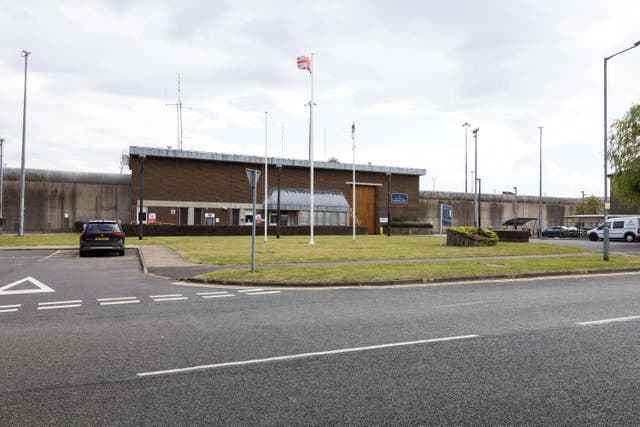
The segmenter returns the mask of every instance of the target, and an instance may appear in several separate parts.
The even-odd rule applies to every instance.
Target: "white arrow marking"
[[[43,293],[54,292],[56,291],[34,278],[30,276],[29,277],[19,280],[4,286],[0,288],[0,295],[15,294]],[[37,287],[37,289],[8,290],[12,288],[26,282],[29,282]]]

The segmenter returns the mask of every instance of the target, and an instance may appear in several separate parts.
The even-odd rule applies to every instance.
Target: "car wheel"
[[[119,251],[118,252],[119,256],[123,256],[125,255],[125,251],[124,249]]]
[[[633,242],[635,240],[635,236],[631,233],[627,233],[624,237],[624,239],[628,242]]]
[[[598,235],[595,233],[590,233],[588,236],[591,241],[597,241],[598,239]]]
[[[85,257],[86,255],[86,253],[84,251],[80,250],[79,253],[79,257]]]

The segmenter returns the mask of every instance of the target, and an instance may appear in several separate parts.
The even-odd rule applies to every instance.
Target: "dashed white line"
[[[576,325],[584,326],[604,324],[618,322],[624,322],[629,321],[636,320],[640,319],[640,316],[631,316],[627,317],[615,318],[591,321],[581,322],[577,322]]]
[[[150,295],[149,297],[153,299],[158,298],[166,298],[177,297],[181,297],[184,295],[180,294],[169,294],[165,295]]]
[[[264,291],[264,289],[246,289],[244,290],[238,290],[239,293],[247,293],[251,292]]]
[[[211,295],[222,294],[226,294],[229,292],[225,291],[215,291],[213,292],[203,292],[197,293],[195,294],[201,296],[206,295]]]
[[[154,298],[153,301],[156,302],[176,301],[179,300],[188,300],[188,297],[169,297],[165,298]]]
[[[137,299],[137,297],[115,297],[111,298],[98,298],[97,300],[98,302],[109,301],[128,300]]]
[[[37,303],[41,306],[52,305],[73,304],[80,303],[83,301],[81,300],[69,300],[65,301],[59,301],[43,302]]]
[[[255,292],[245,293],[245,295],[261,295],[272,294],[281,293],[281,291],[261,291],[259,292]]]
[[[247,365],[282,361],[339,354],[376,350],[380,349],[415,345],[467,339],[480,337],[477,335],[465,335],[461,336],[457,336],[395,343],[343,349],[298,354],[240,361],[205,365],[201,365],[183,368],[171,369],[137,373],[137,377],[143,377],[182,373],[209,369]]]
[[[129,300],[110,301],[100,302],[100,305],[103,306],[115,305],[132,304],[140,303],[140,300],[136,299],[127,299]]]
[[[217,298],[229,297],[233,297],[235,295],[233,294],[225,293],[227,294],[211,295],[202,295],[203,300],[204,299]]]
[[[16,312],[22,305],[23,304],[15,304],[11,305],[6,305],[0,306],[0,313],[12,312]]]

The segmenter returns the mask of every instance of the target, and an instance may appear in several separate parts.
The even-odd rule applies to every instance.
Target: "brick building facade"
[[[258,184],[256,214],[263,215],[265,162],[263,157],[140,147],[130,147],[129,164],[131,171],[131,218],[136,218],[139,208],[142,172],[144,173],[143,208],[150,222],[175,224],[250,225],[253,217],[252,194],[245,169],[259,169],[262,175]],[[356,216],[358,226],[367,226],[370,233],[375,233],[380,224],[386,220],[389,208],[392,219],[411,219],[420,217],[419,190],[419,177],[426,174],[425,169],[416,169],[367,165],[356,165]],[[314,224],[319,225],[351,225],[351,214],[344,211],[344,201],[348,204],[347,212],[352,206],[352,165],[333,162],[314,162],[314,194],[319,203],[314,203]],[[273,200],[278,187],[278,168],[280,173],[280,190],[287,197],[295,193],[298,198],[295,204],[290,200],[282,200],[281,205],[289,206],[283,212],[289,225],[309,225],[309,206],[310,166],[308,161],[269,157],[267,162],[269,200]],[[275,212],[275,205],[268,204],[269,212]],[[300,193],[304,200],[300,203]],[[326,204],[336,200],[331,206]]]

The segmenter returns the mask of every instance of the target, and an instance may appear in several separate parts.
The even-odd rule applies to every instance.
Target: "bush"
[[[457,227],[449,227],[446,232],[458,235],[467,239],[472,240],[476,242],[485,242],[491,245],[496,244],[499,240],[498,235],[493,231],[489,229],[483,228],[479,228],[471,226],[461,226]]]

